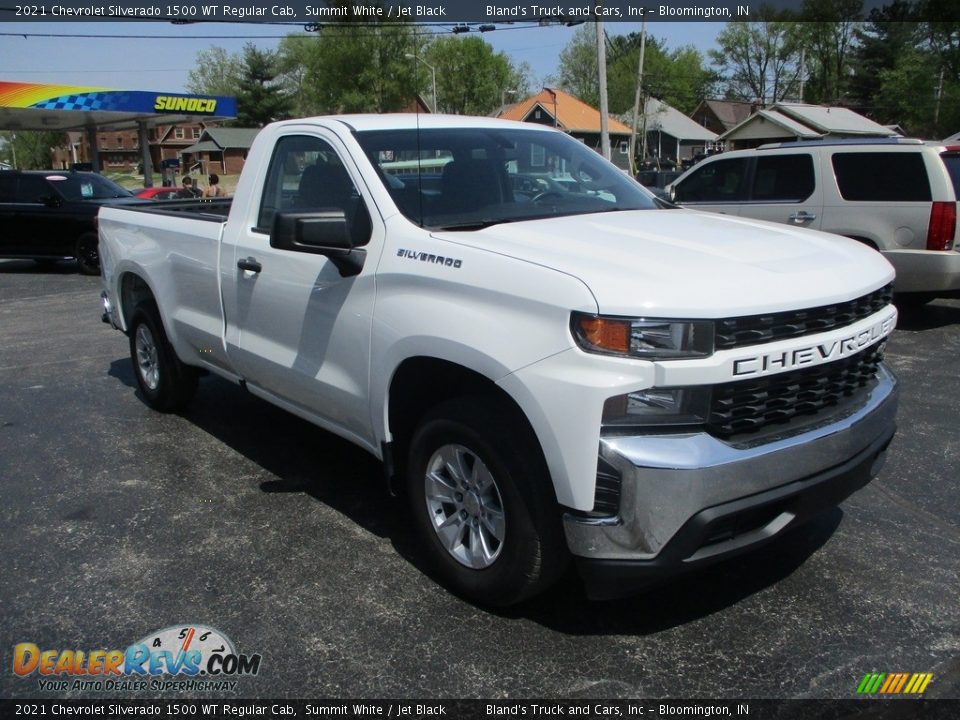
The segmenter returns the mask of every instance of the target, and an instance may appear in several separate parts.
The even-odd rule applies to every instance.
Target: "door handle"
[[[804,211],[800,211],[790,215],[788,218],[791,222],[798,223],[802,223],[815,220],[817,215]]]
[[[242,270],[258,273],[262,270],[262,265],[252,257],[247,257],[249,258],[242,259],[237,262],[237,267]]]

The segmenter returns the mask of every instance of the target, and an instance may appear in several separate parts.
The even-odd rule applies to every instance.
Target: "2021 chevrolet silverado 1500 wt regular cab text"
[[[386,115],[319,118],[274,123],[258,134],[232,201],[103,208],[99,221],[106,319],[128,334],[139,387],[148,404],[165,411],[188,402],[203,368],[370,451],[406,489],[413,518],[442,579],[455,590],[483,604],[512,604],[548,586],[573,556],[592,596],[608,597],[678,571],[722,559],[768,540],[861,487],[877,472],[894,433],[897,382],[882,362],[882,345],[897,321],[891,298],[892,268],[880,255],[854,241],[779,225],[660,207],[648,193],[584,145],[550,128],[478,118]],[[515,175],[550,177],[542,192],[523,193]]]

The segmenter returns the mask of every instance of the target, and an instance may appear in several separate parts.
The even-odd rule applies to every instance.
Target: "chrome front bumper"
[[[867,482],[878,472],[894,430],[898,399],[897,380],[882,364],[875,383],[867,392],[789,435],[766,435],[741,442],[722,441],[704,432],[602,438],[599,454],[621,473],[620,514],[611,518],[593,518],[570,513],[564,517],[567,543],[576,559],[619,567],[629,564],[656,576],[729,555],[775,536],[820,510],[836,504]]]

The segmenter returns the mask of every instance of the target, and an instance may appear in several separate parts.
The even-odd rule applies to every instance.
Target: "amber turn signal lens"
[[[630,332],[631,326],[629,321],[620,320],[598,317],[581,316],[578,320],[583,338],[591,345],[600,350],[625,354],[629,353],[630,341]]]

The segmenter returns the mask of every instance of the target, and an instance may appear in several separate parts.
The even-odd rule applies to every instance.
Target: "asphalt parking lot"
[[[939,301],[901,320],[886,355],[903,384],[899,428],[882,475],[846,502],[772,547],[633,598],[605,603],[589,602],[575,577],[521,607],[499,614],[482,611],[449,594],[427,575],[401,504],[387,496],[379,465],[361,451],[214,378],[204,378],[194,403],[183,414],[155,414],[138,398],[126,338],[99,321],[99,278],[81,277],[68,262],[46,271],[27,261],[0,261],[0,610],[2,617],[0,698],[81,696],[39,690],[36,676],[24,679],[11,673],[12,646],[29,641],[43,648],[123,648],[156,629],[197,622],[224,631],[242,652],[263,654],[259,675],[242,679],[233,697],[558,698],[850,698],[867,672],[931,672],[930,697],[960,697],[960,300]]]

